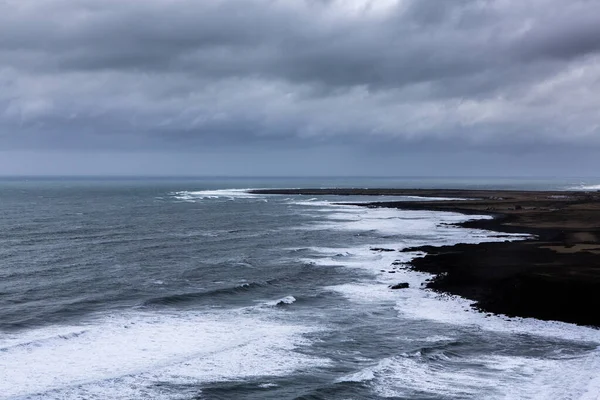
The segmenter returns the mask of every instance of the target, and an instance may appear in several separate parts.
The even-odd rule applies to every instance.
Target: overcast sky
[[[600,0],[23,0],[0,0],[0,174],[290,175],[539,175],[600,176]]]

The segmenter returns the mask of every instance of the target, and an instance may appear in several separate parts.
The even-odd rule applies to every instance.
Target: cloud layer
[[[178,150],[237,147],[298,148],[342,143],[349,146],[394,145],[444,149],[452,146],[515,151],[533,146],[600,146],[600,1],[587,0],[257,0],[0,0],[0,146],[5,150],[55,149]]]

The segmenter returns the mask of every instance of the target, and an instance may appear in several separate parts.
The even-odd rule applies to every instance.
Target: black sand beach
[[[475,301],[475,306],[484,312],[567,322],[600,327],[600,192],[469,190],[333,189],[291,189],[287,190],[259,190],[253,192],[265,194],[342,195],[395,195],[469,199],[465,200],[451,200],[392,202],[376,202],[365,205],[369,207],[388,207],[413,210],[448,211],[474,215],[492,215],[495,219],[470,221],[460,225],[465,227],[486,229],[499,232],[524,233],[534,235],[533,239],[511,242],[471,244],[438,247],[426,246],[417,249],[427,252],[426,256],[413,260],[412,268],[437,275],[427,286],[437,291],[458,295]]]

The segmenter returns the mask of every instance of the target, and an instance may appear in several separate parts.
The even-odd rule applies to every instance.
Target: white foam
[[[403,338],[404,341],[413,342],[417,341],[420,342],[434,343],[445,342],[451,342],[456,340],[456,337],[452,337],[439,335],[433,335],[435,336],[431,336],[415,339],[417,338],[411,338],[407,337]]]
[[[259,387],[262,388],[266,389],[271,388],[278,387],[278,385],[273,383],[263,383],[265,384],[260,384]]]
[[[511,319],[509,324],[506,317],[487,317],[471,308],[471,301],[454,296],[443,296],[428,290],[421,290],[422,286],[432,275],[411,270],[405,266],[413,259],[424,254],[420,252],[374,251],[375,248],[401,250],[410,247],[426,245],[452,245],[460,243],[477,243],[525,239],[530,235],[510,234],[463,228],[452,224],[474,219],[490,219],[490,216],[470,216],[449,212],[417,211],[388,208],[371,208],[330,204],[327,208],[318,209],[330,212],[319,216],[323,221],[303,228],[312,230],[327,229],[362,232],[375,231],[381,234],[398,236],[398,240],[394,242],[370,243],[353,247],[315,247],[307,248],[314,256],[303,261],[322,266],[339,266],[369,270],[374,274],[374,280],[346,284],[327,288],[341,293],[356,302],[368,302],[393,298],[396,302],[396,307],[403,317],[418,319],[428,319],[455,325],[475,324],[491,330],[501,331],[530,332],[543,335],[578,340],[600,340],[600,331],[564,323],[539,321],[534,319]],[[399,282],[406,282],[410,285],[409,289],[390,291],[386,286]]]
[[[307,199],[303,198],[287,198],[283,199],[289,204],[304,206],[309,206],[312,208],[311,212],[315,211],[322,212],[331,213],[333,206],[340,213],[344,213],[357,214],[357,207],[353,205],[344,204],[344,202],[351,202],[353,204],[370,204],[374,202],[383,202],[392,201],[396,202],[407,201],[430,201],[453,200],[468,200],[468,199],[433,197],[409,196],[362,196],[358,195],[349,200],[345,198],[341,199],[337,198],[335,203],[331,201],[318,198],[311,198]],[[369,210],[368,208],[364,208],[364,210]],[[384,209],[375,209],[379,211]]]
[[[511,318],[500,315],[493,315],[487,316],[471,308],[472,301],[456,296],[441,295],[428,290],[423,290],[412,296],[401,297],[396,304],[396,308],[402,317],[416,319],[426,319],[451,325],[466,326],[475,326],[480,329],[492,331],[519,334],[526,334],[570,340],[594,342],[600,344],[600,330],[556,321],[543,321],[533,318]]]
[[[425,254],[420,252],[374,251],[374,247],[396,250],[427,244],[436,245],[453,245],[459,243],[475,243],[522,239],[529,236],[505,234],[474,229],[469,229],[447,224],[460,222],[472,218],[460,214],[389,209],[365,209],[358,207],[356,213],[345,220],[315,224],[312,229],[330,229],[335,226],[340,230],[358,231],[373,230],[386,234],[395,234],[399,238],[397,243],[372,243],[354,247],[342,248],[317,247],[309,249],[317,258],[305,258],[304,261],[316,265],[358,268],[372,272],[375,279],[328,287],[328,289],[342,294],[356,303],[391,302],[403,318],[422,319],[455,325],[473,325],[490,331],[523,333],[574,340],[595,341],[600,342],[600,331],[566,323],[543,321],[530,318],[509,318],[501,316],[487,316],[471,308],[472,301],[455,296],[443,295],[423,288],[430,274],[414,271],[407,267],[412,259]],[[409,289],[391,290],[386,287],[401,282],[409,283]],[[336,208],[332,207],[331,214],[336,220],[339,216]]]
[[[523,239],[528,235],[513,235],[458,227],[452,224],[475,218],[491,218],[487,216],[467,216],[453,213],[339,206],[321,207],[318,212],[324,221],[313,224],[308,228],[363,232],[367,231],[399,237],[397,242],[368,243],[360,246],[344,248],[310,247],[313,257],[304,259],[318,265],[365,269],[373,273],[373,279],[327,287],[354,302],[371,306],[377,304],[393,305],[402,318],[440,322],[452,326],[471,326],[477,329],[514,334],[523,334],[600,344],[600,331],[567,323],[537,320],[530,318],[510,318],[503,316],[487,316],[473,309],[471,301],[455,296],[442,295],[422,288],[426,280],[433,275],[412,271],[404,265],[423,252],[373,251],[374,247],[397,250],[426,244],[447,245]],[[406,397],[418,393],[426,397],[482,398],[501,399],[541,399],[552,398],[600,400],[600,351],[571,359],[531,359],[523,357],[494,356],[467,360],[453,368],[444,368],[429,361],[407,356],[385,360],[376,366],[353,373],[338,380],[368,382],[382,397]],[[409,283],[409,289],[391,290],[386,286],[401,282]],[[432,337],[433,341],[446,340],[446,337]]]
[[[600,190],[600,184],[596,184],[592,185],[580,184],[582,185],[575,186],[568,188],[571,190],[591,191],[596,191]]]
[[[361,379],[371,381],[376,392],[383,397],[428,397],[484,399],[568,399],[597,400],[600,392],[598,373],[600,366],[600,352],[595,351],[581,358],[572,358],[543,359],[532,357],[520,357],[493,355],[474,357],[453,357],[440,354],[435,357],[424,357],[418,352],[414,354],[405,354],[383,360],[376,365],[365,369],[345,378],[349,380]],[[573,385],[575,381],[581,385]]]
[[[172,196],[176,199],[184,201],[193,202],[209,199],[226,199],[230,200],[243,199],[259,199],[263,202],[265,196],[252,193],[249,192],[250,189],[223,189],[221,190],[212,190],[190,191],[181,191],[172,193]]]
[[[494,233],[492,238],[489,231],[473,229],[467,229],[451,225],[473,219],[490,219],[490,216],[466,216],[462,214],[447,212],[400,210],[391,208],[376,208],[356,207],[352,210],[346,206],[338,206],[345,207],[342,211],[338,207],[331,209],[330,213],[322,216],[324,220],[298,229],[351,231],[362,232],[376,232],[382,235],[395,235],[404,240],[400,245],[414,246],[426,244],[439,245],[461,243],[476,243],[484,241],[493,241],[517,239],[527,237],[529,235],[511,234],[500,234]]]
[[[302,261],[316,265],[331,266],[341,266],[351,268],[369,269],[376,273],[383,265],[387,265],[402,257],[398,252],[378,252],[371,250],[371,246],[360,246],[362,247],[342,248],[312,247],[309,249],[312,254],[318,256],[318,258],[304,258]]]
[[[316,211],[331,212],[331,208],[329,207],[335,206],[331,202],[324,200],[311,199],[303,200],[291,200],[291,199],[287,201],[288,204],[297,205],[316,207],[324,207],[320,209],[316,209]],[[351,207],[349,206],[337,206],[340,207]],[[314,209],[310,211],[315,211]]]
[[[375,375],[373,369],[364,369],[360,371],[352,374],[347,375],[336,380],[337,383],[350,382],[367,382],[375,379]]]
[[[38,395],[43,398],[161,398],[160,393],[153,391],[154,383],[201,382],[238,379],[253,376],[273,376],[289,374],[296,369],[326,364],[327,360],[311,358],[296,352],[296,347],[309,344],[302,335],[317,329],[296,325],[284,324],[234,311],[210,314],[189,312],[167,313],[140,313],[109,316],[78,326],[58,328],[42,328],[14,336],[6,335],[0,336],[0,398]]]
[[[350,284],[345,284],[326,287],[326,289],[339,293],[346,296],[351,300],[361,304],[366,304],[388,302],[396,301],[397,297],[393,290],[381,290],[384,289],[381,285],[375,283],[371,284],[367,283],[353,284],[355,283]]]
[[[296,302],[296,298],[293,296],[287,296],[280,299],[275,300],[271,301],[267,301],[265,304],[268,306],[290,305]]]

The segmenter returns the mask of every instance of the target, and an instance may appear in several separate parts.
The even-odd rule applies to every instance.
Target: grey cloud
[[[519,53],[525,59],[534,59],[542,57],[567,60],[600,52],[600,3],[591,1],[582,1],[566,7],[557,7],[545,18],[536,21],[524,35],[521,46],[517,47]]]
[[[130,68],[144,71],[181,69],[188,72],[233,76],[256,75],[342,85],[363,84],[397,84],[469,74],[501,61],[504,57],[495,54],[502,38],[492,38],[484,25],[477,31],[449,26],[443,19],[460,12],[477,22],[479,14],[471,15],[467,12],[472,8],[479,9],[476,1],[443,2],[423,0],[410,2],[406,11],[399,7],[380,18],[335,18],[322,15],[336,11],[332,3],[310,2],[298,9],[276,2],[239,0],[207,2],[180,1],[175,3],[153,0],[140,7],[133,7],[135,3],[87,1],[67,7],[68,2],[56,2],[62,5],[55,10],[27,10],[21,20],[6,13],[1,25],[0,47],[36,54],[45,61],[41,65],[75,69],[117,69]],[[436,16],[438,24],[415,24],[431,13]]]
[[[149,1],[84,0],[6,1],[0,3],[0,139],[1,148],[114,149],[192,149],[234,146],[294,148],[338,142],[359,146],[386,143],[448,148],[448,143],[481,148],[520,149],[532,146],[574,145],[584,142],[594,146],[600,145],[600,119],[597,115],[600,68],[600,4],[594,1],[524,0],[413,0],[279,1],[275,0]]]

